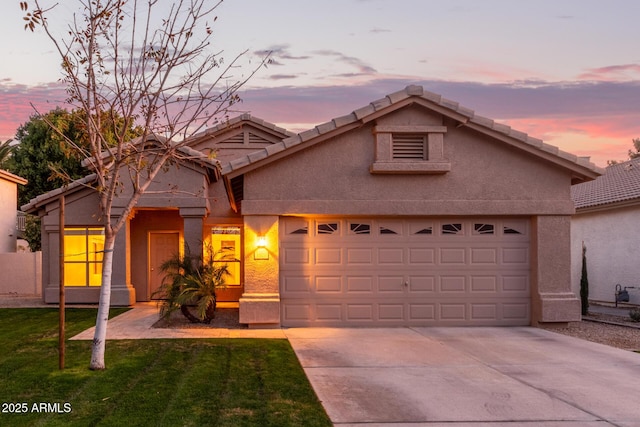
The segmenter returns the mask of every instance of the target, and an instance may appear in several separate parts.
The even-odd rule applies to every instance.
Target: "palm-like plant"
[[[14,148],[15,147],[10,145],[12,141],[10,138],[9,140],[8,140],[4,142],[0,142],[0,165],[1,165],[6,162],[9,158]]]
[[[165,274],[162,286],[154,296],[161,297],[160,315],[166,318],[179,309],[183,315],[193,323],[210,323],[215,316],[216,300],[216,290],[225,286],[225,277],[230,275],[227,263],[215,259],[215,254],[212,254],[205,260],[198,256],[191,255],[187,249],[184,256],[176,255],[163,263],[160,268]],[[196,316],[192,314],[189,307],[196,306]]]

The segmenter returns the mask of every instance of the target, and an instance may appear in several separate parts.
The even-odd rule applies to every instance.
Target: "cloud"
[[[281,80],[294,79],[299,77],[298,75],[284,74],[275,74],[269,76],[269,79],[274,80]]]
[[[341,52],[330,50],[318,50],[311,53],[318,55],[323,56],[335,57],[338,61],[354,67],[357,69],[360,75],[366,75],[378,73],[376,69],[368,65],[363,61],[358,58],[345,55]]]
[[[620,65],[614,65],[589,69],[586,72],[579,75],[577,79],[584,80],[610,81],[631,80],[636,80],[640,78],[640,64],[624,64]]]
[[[306,60],[312,58],[306,55],[298,56],[294,55],[290,53],[290,44],[282,44],[280,45],[273,45],[265,49],[261,50],[254,51],[254,54],[263,57],[269,54],[273,60],[273,61],[277,63],[276,65],[285,65],[279,60]]]
[[[55,109],[57,107],[65,107],[65,100],[67,95],[64,86],[58,83],[43,84],[34,86],[30,86],[22,84],[17,84],[9,79],[3,79],[0,83],[0,140],[5,140],[14,137],[17,129],[20,125],[28,121],[30,117],[36,113],[36,109],[42,113]]]
[[[386,95],[401,90],[409,84],[417,84],[473,110],[478,114],[506,124],[575,154],[593,156],[593,161],[605,166],[606,160],[624,158],[633,138],[640,136],[640,126],[636,112],[640,110],[640,82],[547,82],[535,80],[496,84],[485,84],[473,82],[456,82],[399,78],[372,79],[364,84],[317,87],[310,86],[304,87],[284,86],[273,88],[248,89],[242,92],[243,108],[257,116],[285,127],[289,123],[296,124],[296,132],[306,123],[308,128],[346,114]]]
[[[592,155],[597,164],[604,165],[608,159],[623,159],[631,145],[631,138],[640,137],[640,123],[636,115],[640,108],[640,81],[601,81],[551,82],[539,80],[523,80],[506,83],[486,84],[474,82],[458,82],[391,76],[392,77],[362,79],[358,73],[344,73],[346,83],[323,86],[296,86],[285,83],[296,78],[296,74],[275,74],[271,79],[282,83],[279,87],[245,88],[240,91],[243,102],[237,105],[238,112],[250,112],[258,117],[296,131],[302,130],[344,115],[411,84],[421,85],[427,90],[441,95],[475,111],[479,115],[499,121],[578,155]],[[36,86],[19,85],[7,80],[0,80],[0,140],[12,139],[18,126],[27,121],[34,111],[28,102],[32,102],[42,111],[48,111],[58,106],[64,107],[66,94],[62,85],[56,83]],[[344,59],[349,58],[333,50],[316,53]]]
[[[369,31],[371,33],[377,34],[380,33],[388,33],[392,32],[392,31],[388,29],[378,28],[374,28]]]

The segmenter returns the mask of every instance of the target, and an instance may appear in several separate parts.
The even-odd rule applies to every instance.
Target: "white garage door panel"
[[[280,265],[282,314],[282,324],[286,326],[333,325],[529,325],[530,302],[529,265],[529,238],[528,219],[447,219],[431,220],[323,219],[292,218],[282,217]]]

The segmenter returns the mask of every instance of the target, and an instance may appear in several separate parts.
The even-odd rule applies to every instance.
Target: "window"
[[[462,234],[462,224],[460,223],[453,223],[449,224],[443,224],[442,227],[442,234],[450,234],[448,235],[455,234]]]
[[[433,228],[431,227],[427,227],[416,231],[414,234],[417,235],[422,235],[426,234],[427,235],[431,235],[433,232]]]
[[[317,233],[318,235],[325,234],[332,234],[337,233],[338,229],[338,224],[336,223],[318,223],[317,226]]]
[[[353,234],[370,234],[370,230],[371,228],[369,224],[363,223],[351,223],[350,226],[350,233]]]
[[[215,260],[223,262],[227,265],[230,275],[226,276],[225,281],[227,286],[239,286],[241,283],[241,226],[214,226],[212,229],[212,248]]]
[[[289,234],[296,235],[300,234],[307,235],[308,233],[308,227],[302,227],[304,228],[299,228],[289,232]]]
[[[64,286],[100,286],[102,275],[102,264],[105,238],[103,228],[81,227],[70,227],[64,229]]]
[[[522,234],[521,232],[513,228],[508,227],[504,226],[506,227],[503,227],[503,233],[506,234]]]
[[[474,234],[491,235],[495,234],[494,233],[494,224],[476,223],[474,225]]]
[[[393,230],[393,229],[382,226],[380,226],[379,229],[380,234],[387,234],[396,235],[399,233]]]

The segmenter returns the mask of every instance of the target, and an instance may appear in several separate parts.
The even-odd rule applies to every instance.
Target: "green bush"
[[[161,264],[161,269],[165,274],[162,287],[153,295],[162,299],[160,310],[161,316],[166,318],[173,312],[178,310],[193,323],[210,323],[214,317],[217,300],[216,290],[225,287],[225,278],[230,274],[226,263],[215,259],[215,254],[209,251],[210,255],[204,260],[201,256],[191,255],[189,249],[185,248],[185,255],[175,255]],[[189,306],[195,306],[198,314],[194,316],[189,310]]]
[[[636,322],[640,322],[640,307],[634,307],[636,308],[632,308],[629,312],[629,315],[632,321]]]

